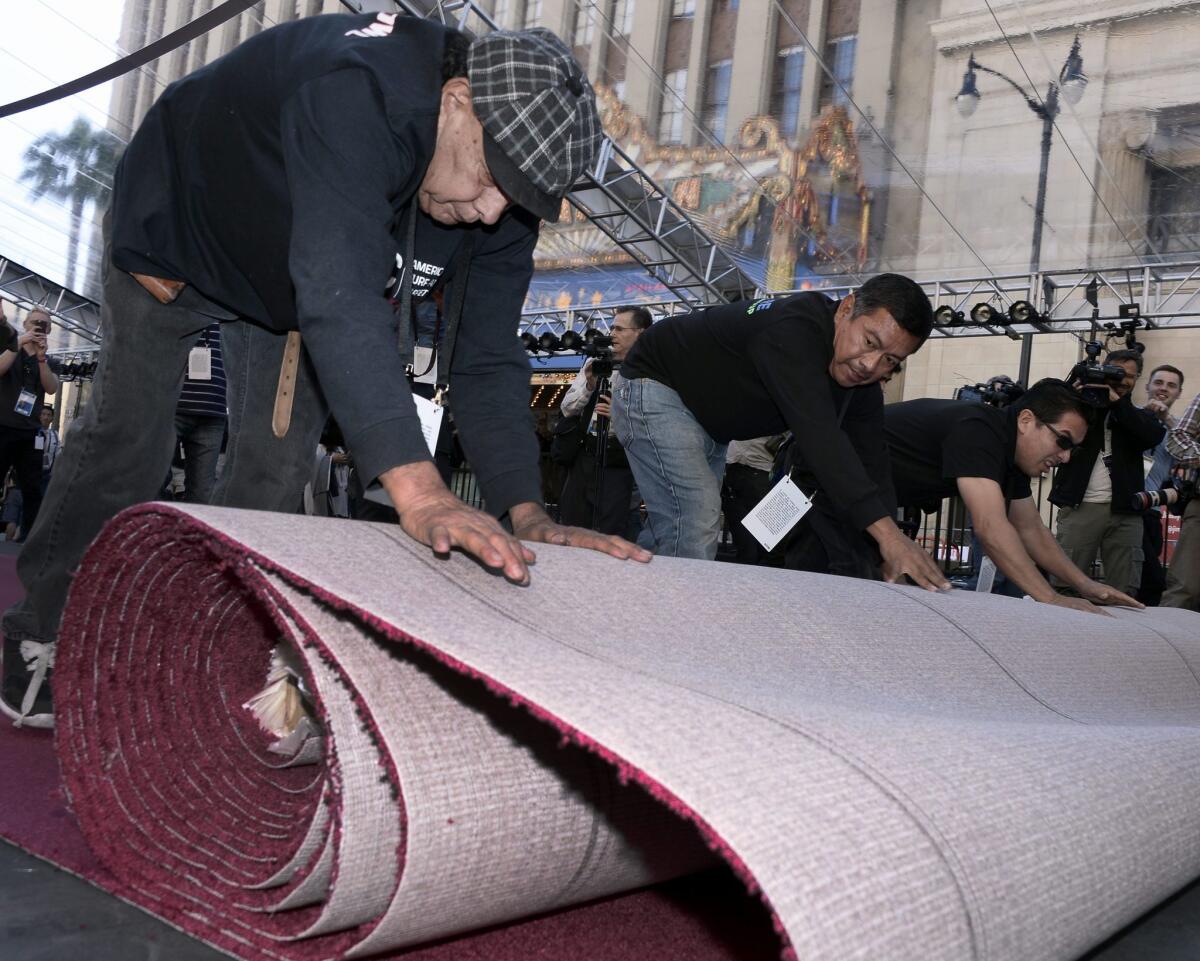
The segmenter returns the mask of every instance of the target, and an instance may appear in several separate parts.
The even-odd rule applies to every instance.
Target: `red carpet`
[[[746,895],[744,886],[728,870],[720,869],[643,890],[383,957],[420,961],[677,961],[762,961],[778,957],[780,946],[762,903]],[[121,888],[119,884],[92,854],[66,805],[50,733],[18,729],[0,722],[0,766],[8,775],[0,779],[0,836],[27,851],[107,891]],[[13,556],[0,556],[0,605],[7,607],[20,595]]]

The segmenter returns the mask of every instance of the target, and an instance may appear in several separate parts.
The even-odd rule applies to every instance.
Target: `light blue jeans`
[[[725,465],[726,445],[716,442],[702,427],[674,390],[652,379],[624,380],[614,393],[612,425],[625,450],[639,490],[645,502],[656,555],[714,560],[720,532],[721,486]]]

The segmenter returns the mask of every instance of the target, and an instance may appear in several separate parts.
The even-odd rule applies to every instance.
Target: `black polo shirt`
[[[987,478],[996,481],[1008,502],[1032,496],[1030,479],[1017,468],[1015,461],[1017,410],[1002,410],[976,402],[934,399],[920,399],[886,406],[884,410],[885,429],[898,505],[934,510],[943,498],[957,495],[957,478]]]

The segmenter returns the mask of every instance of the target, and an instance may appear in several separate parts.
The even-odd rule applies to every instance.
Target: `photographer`
[[[1143,408],[1149,411],[1161,420],[1167,431],[1163,439],[1155,449],[1152,465],[1146,477],[1145,488],[1146,492],[1156,492],[1171,484],[1171,474],[1175,462],[1167,447],[1170,429],[1176,425],[1176,419],[1170,415],[1171,407],[1181,394],[1184,378],[1182,371],[1170,365],[1160,365],[1151,372],[1146,385],[1147,401]],[[1137,598],[1148,606],[1156,606],[1160,603],[1166,584],[1165,570],[1162,565],[1163,541],[1162,512],[1156,507],[1148,507],[1143,514],[1143,569]]]
[[[1192,496],[1184,510],[1180,535],[1167,571],[1166,586],[1161,606],[1200,610],[1200,499]],[[1190,479],[1194,482],[1196,469],[1200,467],[1200,394],[1189,405],[1179,423],[1169,431],[1167,437],[1167,450],[1175,460],[1177,466],[1190,472]]]
[[[611,396],[621,382],[619,366],[642,332],[651,326],[652,316],[644,307],[628,306],[616,310],[611,331],[611,361],[603,362],[617,365],[606,378],[596,376],[597,360],[589,357],[560,404],[563,417],[582,417],[591,404],[592,410],[587,423],[579,425],[584,434],[578,452],[570,467],[559,498],[560,520],[564,525],[590,528],[605,534],[627,535],[630,524],[630,505],[634,481],[624,451],[614,434],[608,431],[602,472],[598,465],[598,418],[611,418]],[[608,381],[609,389],[600,394],[604,379]]]
[[[958,494],[969,511],[975,531],[986,554],[1012,583],[1037,601],[1097,613],[1096,603],[1141,606],[1127,595],[1090,579],[1070,560],[1046,528],[1032,498],[1030,479],[1069,461],[1087,433],[1087,404],[1062,381],[1048,379],[1038,382],[1015,403],[1003,409],[963,400],[922,399],[886,406],[884,417],[898,505],[933,512],[944,498]],[[1048,584],[1039,567],[1070,585],[1081,597],[1061,596]]]
[[[13,468],[22,497],[23,507],[22,531],[29,531],[36,517],[42,500],[42,484],[46,437],[42,434],[41,411],[45,395],[58,393],[58,361],[48,357],[46,353],[50,328],[50,316],[44,309],[34,307],[25,317],[22,331],[13,348],[0,353],[0,478]]]
[[[614,424],[647,507],[649,526],[658,554],[713,560],[716,553],[727,442],[791,431],[804,463],[813,471],[821,492],[858,531],[867,531],[880,546],[884,576],[892,582],[908,575],[920,586],[937,590],[949,584],[930,556],[902,534],[885,506],[888,478],[880,381],[921,345],[932,330],[932,309],[922,289],[907,277],[887,273],[868,280],[857,292],[836,303],[818,292],[725,305],[664,319],[641,336],[625,361],[622,386],[614,393]]]
[[[1154,412],[1133,406],[1131,394],[1142,369],[1142,356],[1138,351],[1126,349],[1109,353],[1106,359],[1107,372],[1103,384],[1089,383],[1084,364],[1072,371],[1071,385],[1089,401],[1087,411],[1088,431],[1076,455],[1057,472],[1049,499],[1061,508],[1057,523],[1057,539],[1066,554],[1080,570],[1089,571],[1099,553],[1104,565],[1104,582],[1128,595],[1136,591],[1141,582],[1143,526],[1140,510],[1133,506],[1133,496],[1143,489],[1144,471],[1142,452],[1158,445],[1166,430]]]

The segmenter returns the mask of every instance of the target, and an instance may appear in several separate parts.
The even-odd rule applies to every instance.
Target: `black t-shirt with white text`
[[[35,432],[41,427],[39,417],[44,401],[44,392],[41,382],[41,375],[37,357],[20,350],[9,369],[0,378],[0,427]],[[36,398],[30,414],[24,415],[17,412],[16,407],[22,390],[29,390]],[[51,357],[48,361],[49,368],[57,374],[61,366],[57,360]]]
[[[1030,481],[1015,465],[1016,429],[1016,411],[999,409],[975,402],[927,398],[889,405],[884,410],[885,428],[897,499],[899,505],[934,510],[943,498],[957,495],[957,478],[989,478],[999,485],[1008,502],[1032,496]]]

